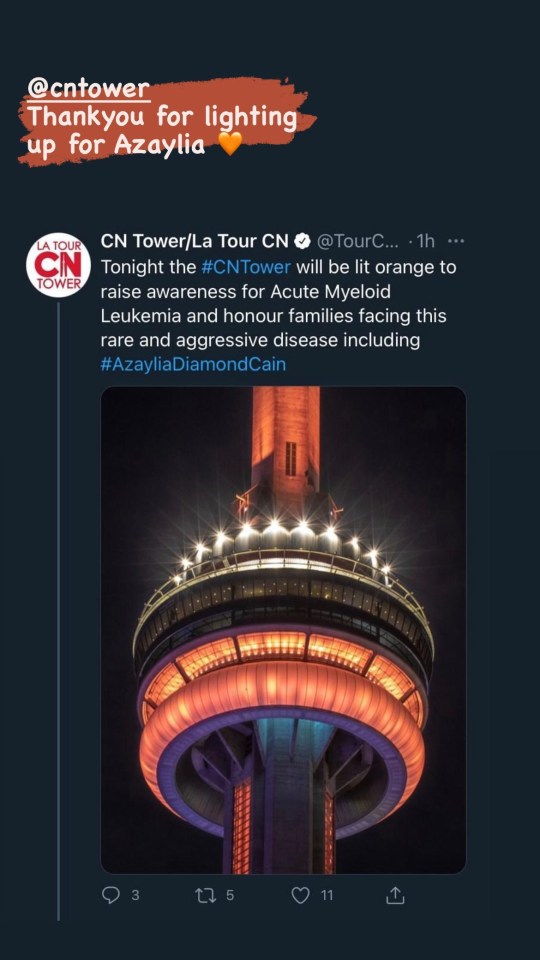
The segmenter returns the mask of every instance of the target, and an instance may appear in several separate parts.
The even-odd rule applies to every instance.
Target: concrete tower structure
[[[422,730],[427,714],[427,692],[433,657],[433,641],[423,609],[370,546],[346,529],[332,496],[320,490],[320,392],[318,387],[258,387],[253,390],[252,486],[235,498],[230,526],[209,536],[186,555],[180,570],[147,601],[134,636],[134,656],[139,685],[139,710],[143,728],[140,751],[143,774],[157,798],[174,813],[202,829],[223,837],[224,873],[334,873],[336,840],[366,829],[393,813],[414,791],[425,763]]]

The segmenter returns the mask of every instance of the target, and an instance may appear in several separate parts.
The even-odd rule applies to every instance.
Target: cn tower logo
[[[87,282],[91,268],[91,260],[87,249],[81,241],[72,235],[58,232],[46,235],[37,240],[30,249],[27,256],[26,265],[27,274],[32,285],[42,294],[56,298],[64,298],[78,292]]]

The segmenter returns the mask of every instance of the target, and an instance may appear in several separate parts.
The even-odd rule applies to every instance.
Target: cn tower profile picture
[[[184,418],[200,420],[200,430],[215,429],[222,420],[217,486],[206,490],[196,482],[198,452],[195,445],[181,459],[187,472],[180,477],[163,447],[158,468],[151,470],[167,490],[172,482],[183,486],[181,516],[162,519],[172,549],[167,575],[146,597],[142,592],[130,647],[135,679],[131,712],[131,777],[145,821],[156,820],[152,841],[143,838],[139,869],[228,874],[299,874],[376,871],[379,850],[381,873],[396,851],[395,869],[432,870],[428,846],[435,818],[461,848],[441,844],[440,872],[460,869],[464,858],[464,755],[462,715],[450,731],[432,718],[434,662],[441,642],[457,710],[463,711],[463,563],[455,569],[463,547],[463,396],[456,390],[342,390],[345,426],[353,425],[355,404],[368,426],[346,440],[346,430],[332,419],[339,415],[340,388],[260,386],[230,394],[242,394],[234,424],[228,424],[227,390],[136,390],[160,408],[166,394],[170,403],[179,403],[178,435],[169,442],[181,444]],[[402,524],[421,535],[427,518],[450,532],[447,553],[432,556],[439,532],[426,534],[432,552],[425,564],[418,543],[403,542]],[[447,477],[459,489],[448,490],[438,506],[422,478],[423,457],[454,459],[435,482],[444,490]],[[118,407],[129,407],[129,389],[107,391],[104,404],[105,444],[111,419],[111,442],[122,417]],[[417,407],[436,441],[415,433],[427,428],[411,418],[409,443],[392,398],[408,395],[406,406]],[[122,802],[118,782],[106,816],[111,824],[122,803],[130,818],[128,789]],[[413,590],[400,570],[400,554],[413,572],[416,564],[421,590]],[[448,717],[452,692],[440,677],[441,712]],[[103,851],[104,864],[118,870],[121,846]],[[452,765],[455,801],[440,770],[443,761]],[[453,588],[461,606],[439,610],[442,598]],[[234,479],[239,430],[246,461]],[[369,515],[378,507],[384,514],[383,535],[376,538],[377,518]],[[404,462],[407,476],[403,490],[395,463]],[[104,482],[115,477],[105,450]],[[126,656],[110,655],[114,673]],[[231,431],[231,460],[226,459],[227,431]],[[166,854],[155,851],[162,831]],[[445,556],[454,565],[445,582]],[[327,437],[333,462],[325,467]],[[337,490],[327,488],[327,477],[335,478]],[[122,696],[123,724],[129,698]],[[144,568],[144,546],[136,549]],[[109,660],[104,638],[104,671]],[[435,623],[444,622],[439,640]]]

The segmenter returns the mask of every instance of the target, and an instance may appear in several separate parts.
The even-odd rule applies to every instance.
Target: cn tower
[[[230,874],[333,874],[336,868],[335,842],[370,828],[402,807],[418,785],[424,766],[423,728],[427,715],[427,693],[434,653],[432,636],[423,608],[374,548],[360,537],[347,515],[320,486],[320,389],[316,387],[254,387],[251,488],[235,497],[228,524],[186,548],[178,570],[146,603],[135,632],[133,647],[141,725],[140,762],[146,782],[159,801],[180,818],[223,839],[223,872]]]

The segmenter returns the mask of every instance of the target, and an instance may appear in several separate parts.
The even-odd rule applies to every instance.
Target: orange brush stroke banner
[[[120,103],[104,96],[94,99],[80,93],[60,98],[46,95],[42,98],[23,97],[18,116],[28,132],[21,140],[28,145],[28,152],[17,159],[31,167],[99,159],[117,155],[148,153],[164,156],[172,143],[170,153],[203,153],[206,147],[218,145],[219,134],[225,128],[228,132],[239,131],[243,144],[251,146],[259,144],[282,145],[290,143],[296,134],[311,128],[317,117],[299,111],[309,94],[295,91],[293,84],[275,79],[240,77],[194,82],[184,82],[149,85],[143,91],[144,101],[124,99]],[[118,148],[125,140],[139,143],[138,149]],[[43,146],[47,140],[54,145],[48,150]],[[86,141],[87,151],[80,145]]]

